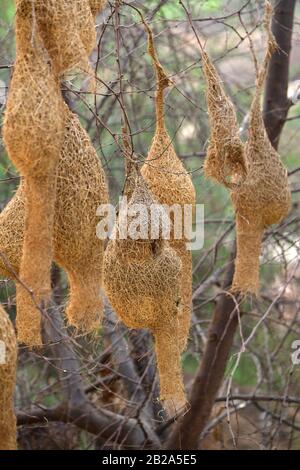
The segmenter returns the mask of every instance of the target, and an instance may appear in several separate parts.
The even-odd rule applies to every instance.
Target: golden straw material
[[[93,15],[95,15],[104,9],[107,3],[107,0],[89,0],[89,4]]]
[[[181,305],[180,296],[181,260],[173,249],[169,247],[168,243],[160,238],[156,239],[120,239],[119,230],[125,219],[121,208],[117,224],[114,233],[116,238],[110,240],[106,249],[104,257],[104,286],[106,294],[113,308],[128,327],[133,328],[148,328],[153,332],[155,343],[160,380],[160,395],[168,409],[177,410],[185,404],[185,396],[181,373],[180,348],[178,343],[179,329],[179,320]],[[162,223],[158,213],[154,211],[154,217],[150,219],[151,209],[156,202],[153,196],[147,187],[142,177],[138,175],[136,179],[136,185],[128,206],[129,211],[136,204],[141,204],[148,209],[141,219],[140,224],[141,228],[146,224],[147,220],[152,220],[153,227],[157,227]],[[128,228],[132,222],[129,217]]]
[[[41,345],[40,326],[40,308],[46,307],[51,295],[50,274],[51,263],[54,255],[52,243],[57,179],[57,167],[66,130],[65,127],[68,111],[63,101],[60,89],[60,74],[74,67],[88,64],[88,56],[95,42],[94,18],[88,0],[78,1],[60,0],[16,0],[16,36],[17,52],[14,72],[7,104],[3,133],[6,146],[10,157],[25,180],[23,185],[25,212],[23,224],[26,228],[23,239],[22,256],[19,265],[19,276],[22,282],[17,285],[17,323],[19,340],[31,346]],[[82,299],[78,307],[78,296],[86,292],[82,279],[87,269],[86,263],[79,274],[70,269],[71,293],[74,302],[69,305],[68,313],[71,321],[76,324],[91,325],[91,319],[101,307],[96,299],[95,281],[89,289],[94,295]],[[77,138],[75,128],[74,142]],[[77,281],[78,288],[74,290]],[[100,266],[96,271],[102,270]]]
[[[22,4],[28,4],[28,10],[31,8],[36,27],[51,58],[53,68],[55,73],[64,73],[73,69],[76,67],[86,72],[91,72],[88,58],[94,47],[96,42],[96,34],[94,20],[94,14],[100,10],[105,6],[105,2],[89,2],[89,0],[33,0],[17,0],[17,7]]]
[[[31,346],[37,346],[42,343],[40,332],[40,323],[41,317],[39,308],[46,308],[51,297],[51,292],[50,273],[53,256],[52,247],[52,230],[53,224],[56,181],[49,176],[34,178],[27,176],[24,189],[26,195],[25,204],[25,218],[24,225],[25,229],[20,266],[20,277],[22,284],[18,282],[16,287],[17,317],[17,324],[18,340],[21,342]]]
[[[96,226],[99,220],[96,215],[97,206],[108,202],[108,191],[104,172],[99,159],[91,143],[87,134],[80,124],[79,119],[65,107],[67,118],[64,140],[57,170],[57,191],[55,207],[53,241],[54,261],[66,270],[70,284],[70,300],[67,311],[69,322],[84,331],[88,331],[97,327],[101,319],[103,309],[100,291],[102,282],[103,241],[96,237]],[[26,193],[26,178],[23,178],[15,195],[0,215],[0,250],[5,256],[13,270],[19,275],[20,263],[24,234],[25,205]],[[25,316],[17,319],[18,335],[23,338],[29,334],[32,326]],[[0,262],[0,273],[7,277],[13,277],[12,272],[1,257]],[[22,332],[25,328],[29,330],[26,334]]]
[[[179,343],[181,350],[185,350],[189,336],[191,316],[192,306],[192,255],[191,251],[186,248],[186,243],[183,239],[183,241],[171,241],[169,246],[174,249],[181,260],[182,265],[181,274],[180,286],[181,308],[179,312]]]
[[[282,163],[279,155],[272,146],[265,129],[260,102],[264,83],[270,58],[276,46],[271,30],[272,9],[270,3],[266,1],[265,20],[265,27],[268,34],[268,45],[265,57],[257,78],[256,91],[251,106],[249,122],[249,136],[245,148],[248,170],[247,177],[241,186],[232,191],[232,199],[237,215],[237,250],[236,267],[233,281],[232,290],[244,293],[250,292],[256,294],[259,286],[259,256],[261,249],[261,242],[264,230],[268,226],[279,222],[288,214],[291,199],[287,171]]]
[[[223,89],[220,78],[215,67],[206,52],[202,48],[201,52],[203,67],[203,71],[206,81],[206,98],[211,131],[210,139],[204,166],[205,175],[212,178],[228,187],[233,187],[240,181],[245,178],[247,171],[246,161],[244,153],[244,147],[239,135],[239,127],[237,121],[236,113],[232,102]]]
[[[17,290],[17,306],[18,324],[26,320],[27,326],[19,330],[19,339],[32,346],[41,344],[40,329],[40,315],[35,305],[47,304],[50,294],[50,269],[52,257],[52,233],[56,187],[56,168],[63,138],[65,117],[63,100],[61,95],[59,81],[53,73],[48,53],[44,46],[36,27],[36,18],[34,12],[34,3],[20,0],[17,4],[16,19],[16,40],[17,50],[15,66],[8,97],[3,130],[4,141],[10,158],[22,176],[26,176],[26,196],[25,219],[26,232],[24,238],[23,253],[20,265],[20,277],[29,290],[34,293],[34,302],[31,294],[19,284]]]
[[[0,450],[16,450],[17,448],[16,436],[17,432],[16,425],[16,420],[14,410],[14,394],[16,379],[17,347],[14,328],[2,306],[0,306]]]
[[[152,59],[157,78],[156,103],[156,131],[149,151],[141,172],[151,191],[158,202],[170,206],[178,204],[181,208],[182,214],[184,209],[184,204],[195,206],[195,189],[190,177],[176,153],[170,137],[166,129],[164,117],[164,89],[171,84],[162,67],[158,60],[154,45],[152,32],[148,25],[144,23],[148,33],[148,51]],[[181,295],[183,308],[179,323],[180,346],[182,350],[185,349],[187,341],[191,314],[192,296],[192,259],[185,246],[185,237],[180,243],[174,239],[174,233],[171,229],[171,237],[170,246],[176,250],[182,261],[183,269],[181,280]]]

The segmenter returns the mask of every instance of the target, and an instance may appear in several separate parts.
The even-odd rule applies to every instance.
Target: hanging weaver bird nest
[[[0,306],[0,450],[16,450],[17,446],[16,441],[16,420],[14,410],[14,399],[13,399],[16,380],[17,347],[14,329],[7,315],[2,306]]]
[[[67,112],[60,90],[60,74],[70,67],[78,65],[79,58],[86,57],[92,46],[92,42],[95,38],[94,24],[89,20],[93,18],[89,3],[52,0],[40,1],[18,0],[16,14],[16,36],[17,52],[15,68],[8,98],[3,134],[9,156],[21,174],[25,179],[23,189],[25,196],[25,229],[19,274],[22,282],[17,284],[18,336],[20,341],[32,346],[41,344],[39,307],[46,307],[51,294],[50,277],[50,269],[53,256],[52,241],[57,179],[56,172],[64,137]],[[78,33],[74,41],[73,33],[76,29]],[[78,34],[81,40],[78,45],[76,42]],[[77,17],[77,13],[82,14],[82,18]],[[68,17],[68,22],[63,21]]]
[[[25,0],[34,6],[32,6],[36,20],[38,30],[45,46],[51,58],[53,68],[56,73],[61,74],[73,69],[76,67],[88,73],[91,73],[88,57],[95,45],[96,41],[96,33],[94,21],[94,15],[105,6],[106,1],[73,0],[33,0]],[[19,4],[24,0],[19,0]]]
[[[156,102],[156,130],[148,155],[142,168],[141,172],[151,191],[160,204],[165,204],[169,206],[178,205],[181,207],[182,219],[183,217],[184,205],[195,205],[195,189],[190,177],[176,153],[170,137],[166,129],[164,117],[164,91],[171,83],[158,60],[154,44],[152,31],[142,18],[148,34],[148,52],[151,56],[156,73],[157,79]],[[189,332],[190,324],[192,297],[192,259],[191,254],[186,247],[186,240],[183,236],[181,240],[175,239],[174,232],[171,232],[170,246],[175,249],[182,262],[181,297],[183,307],[180,314],[179,324],[180,346],[182,350],[185,349]]]
[[[206,98],[211,129],[210,139],[204,166],[204,172],[207,177],[210,177],[230,188],[233,188],[245,178],[247,172],[246,161],[244,153],[244,145],[240,138],[236,114],[233,103],[226,94],[221,84],[220,78],[215,67],[204,49],[201,49],[203,68],[207,86],[206,89]]]
[[[63,135],[65,118],[64,105],[60,91],[60,84],[52,69],[49,55],[36,28],[32,9],[33,1],[18,0],[17,4],[16,17],[16,42],[17,50],[15,66],[8,97],[3,132],[3,137],[11,159],[22,175],[32,175],[37,178],[52,173],[56,166],[59,156]]]
[[[101,11],[103,10],[107,3],[107,0],[89,0],[89,4],[93,15],[95,15]]]
[[[36,306],[46,304],[51,293],[50,278],[50,269],[52,257],[52,232],[56,186],[56,169],[63,138],[65,116],[59,81],[53,74],[49,57],[35,25],[35,17],[32,6],[33,2],[19,0],[17,4],[16,17],[16,38],[17,52],[15,66],[8,97],[3,130],[4,141],[10,157],[21,175],[26,177],[26,185],[25,232],[20,270],[20,277],[24,285],[17,284],[17,302],[18,316],[21,322],[26,321],[29,326],[28,336],[19,335],[19,339],[31,345],[40,344],[40,315]],[[34,301],[30,292],[34,292]]]
[[[65,134],[57,171],[57,191],[55,207],[53,242],[54,261],[66,271],[70,281],[70,301],[66,311],[69,323],[84,331],[89,331],[95,328],[101,319],[103,307],[100,292],[102,281],[103,249],[103,241],[97,238],[95,228],[97,224],[96,210],[99,205],[108,202],[108,192],[104,173],[99,159],[91,143],[87,134],[81,125],[78,118],[65,107],[68,116],[65,128]],[[14,273],[19,274],[24,236],[26,188],[26,177],[21,182],[15,195],[0,215],[0,251],[5,257],[0,259],[0,274],[13,279]],[[29,337],[32,326],[27,316],[17,318],[18,336],[23,339]]]
[[[185,396],[181,373],[180,350],[178,343],[179,331],[181,262],[175,251],[162,239],[120,239],[120,228],[124,226],[125,220],[131,225],[131,219],[126,217],[121,208],[116,226],[114,230],[114,237],[109,242],[104,255],[104,288],[112,307],[129,328],[149,328],[154,336],[160,380],[160,394],[169,412],[180,409],[185,403]],[[141,234],[149,230],[149,220],[151,220],[151,228],[155,230],[161,225],[161,212],[153,211],[151,216],[151,208],[157,207],[157,203],[140,175],[136,175],[136,185],[128,205],[128,213],[137,204],[142,204],[146,211],[140,221],[140,228]]]
[[[237,236],[237,255],[232,289],[244,293],[257,293],[259,285],[259,258],[261,250],[261,245],[264,229],[270,225],[280,222],[288,213],[290,205],[290,192],[287,171],[283,165],[279,155],[272,146],[265,129],[260,102],[270,57],[276,48],[276,44],[271,31],[272,6],[266,1],[265,16],[265,26],[268,36],[268,48],[263,63],[257,77],[256,91],[251,106],[249,121],[249,136],[245,148],[248,171],[247,177],[241,186],[232,191],[232,199],[236,212]]]

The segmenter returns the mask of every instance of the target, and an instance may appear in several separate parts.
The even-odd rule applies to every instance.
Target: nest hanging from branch
[[[123,213],[121,208],[114,232],[115,237],[108,242],[104,258],[104,288],[111,305],[127,326],[131,328],[149,328],[154,335],[156,352],[160,379],[160,395],[170,413],[180,409],[186,402],[181,372],[180,349],[178,345],[179,331],[179,321],[181,305],[180,299],[181,261],[174,250],[161,238],[151,239],[151,230],[155,231],[161,227],[163,214],[155,209],[157,203],[139,172],[138,168],[133,166],[130,175],[132,195],[128,205],[128,212]],[[144,209],[139,219],[139,232],[143,237],[130,237],[130,231],[127,238],[121,239],[120,235],[126,223],[130,228],[132,220],[130,213],[133,208],[141,205]]]
[[[23,284],[27,286],[28,290],[24,289],[22,285],[17,284],[17,314],[20,321],[31,325],[26,335],[19,335],[19,339],[30,345],[41,345],[40,328],[40,314],[37,307],[47,304],[51,293],[50,270],[52,258],[52,232],[56,186],[56,169],[63,138],[65,116],[59,81],[53,73],[48,53],[37,30],[37,19],[35,15],[33,2],[18,0],[17,4],[16,17],[16,38],[17,52],[15,66],[8,97],[3,130],[4,141],[10,158],[22,176],[26,177],[25,231],[20,273]],[[30,292],[34,292],[34,301]]]
[[[202,48],[202,53],[203,72],[205,76],[207,85],[206,90],[206,98],[211,129],[211,133],[204,166],[204,171],[206,176],[214,179],[227,187],[232,188],[243,180],[247,173],[247,169],[243,143],[240,138],[239,133],[239,128],[234,105],[223,89],[220,78],[215,67],[206,52]]]
[[[272,146],[265,129],[260,102],[264,83],[270,58],[276,46],[271,30],[272,7],[267,0],[265,6],[265,27],[268,37],[268,46],[262,66],[259,71],[250,36],[250,48],[253,55],[257,73],[256,91],[251,106],[249,122],[249,136],[245,145],[241,143],[234,107],[222,88],[217,72],[211,61],[199,42],[203,61],[203,69],[207,83],[207,90],[206,94],[211,128],[211,136],[205,164],[205,174],[212,177],[230,189],[233,203],[236,213],[237,241],[237,254],[232,289],[237,292],[246,293],[257,293],[259,285],[259,259],[264,229],[269,225],[280,222],[287,214],[290,206],[290,192],[288,184],[287,172],[278,154]]]
[[[166,74],[157,57],[153,37],[153,33],[142,17],[142,20],[146,28],[148,35],[148,52],[152,59],[157,78],[156,103],[156,131],[149,152],[142,168],[141,172],[151,191],[158,202],[170,206],[177,205],[181,206],[182,221],[185,205],[195,205],[195,189],[190,177],[176,153],[170,137],[165,126],[164,113],[164,91],[171,83]],[[181,240],[175,239],[173,231],[171,233],[170,246],[175,249],[180,258],[182,263],[181,286],[181,299],[183,307],[180,315],[179,326],[180,348],[184,350],[187,342],[190,326],[192,299],[192,261],[191,252],[186,249],[185,227],[183,225],[183,235]]]
[[[266,2],[265,11],[265,27],[268,37],[268,44],[266,54],[262,66],[258,73],[255,93],[250,110],[249,125],[249,136],[245,148],[248,171],[247,177],[241,186],[232,191],[231,196],[236,212],[237,234],[237,255],[232,290],[244,293],[257,293],[259,285],[259,258],[263,233],[265,228],[273,224],[278,223],[288,214],[291,199],[287,172],[278,154],[271,144],[264,125],[260,100],[270,58],[277,46],[271,31],[272,8],[269,2]]]
[[[60,91],[60,75],[68,69],[88,62],[88,55],[95,40],[95,33],[92,12],[88,1],[50,0],[41,1],[17,0],[16,23],[16,34],[17,52],[15,68],[8,99],[3,132],[4,140],[10,157],[18,170],[25,179],[23,187],[25,206],[25,228],[19,273],[22,283],[17,285],[18,335],[19,340],[31,346],[41,345],[39,308],[46,306],[51,295],[50,270],[53,254],[52,241],[57,181],[57,167],[63,143],[68,113]]]
[[[206,176],[214,179],[218,182],[231,189],[242,183],[247,173],[247,164],[243,144],[239,136],[239,129],[234,105],[223,89],[219,75],[211,60],[203,47],[191,18],[183,2],[182,6],[186,13],[190,24],[200,48],[203,65],[203,71],[206,81],[206,96],[211,132],[210,139],[204,166],[204,172]]]
[[[16,424],[16,420],[14,410],[14,394],[16,379],[17,347],[14,329],[7,315],[2,306],[0,306],[0,347],[1,351],[0,360],[0,450],[16,450],[17,446],[16,437],[17,433]]]
[[[84,331],[89,331],[98,326],[101,319],[103,307],[100,289],[102,284],[103,246],[103,241],[97,238],[95,230],[97,223],[96,212],[98,205],[108,203],[108,193],[105,176],[99,159],[91,143],[87,134],[81,125],[78,118],[66,108],[67,119],[63,144],[57,171],[57,190],[55,208],[53,240],[54,261],[66,271],[70,281],[70,302],[67,308],[67,315],[69,323]],[[26,188],[26,177],[21,183],[15,195],[0,215],[0,251],[6,256],[7,264],[4,259],[0,259],[0,274],[13,279],[13,270],[18,276],[20,268],[24,236]],[[23,330],[31,329],[29,318],[17,318],[18,333],[22,337],[27,337],[29,333]]]

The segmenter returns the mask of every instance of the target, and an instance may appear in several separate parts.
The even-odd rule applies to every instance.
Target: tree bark
[[[289,66],[293,27],[293,22],[296,0],[276,0],[274,7],[274,14],[272,22],[272,31],[278,45],[278,49],[272,56],[269,67],[265,90],[264,107],[264,116],[265,126],[270,139],[275,149],[278,148],[280,136],[290,107],[292,103],[288,98]]]

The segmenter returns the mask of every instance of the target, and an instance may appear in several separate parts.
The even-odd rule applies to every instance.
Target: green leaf
[[[202,8],[204,12],[213,12],[220,8],[221,6],[221,1],[219,0],[206,0],[203,4]]]

